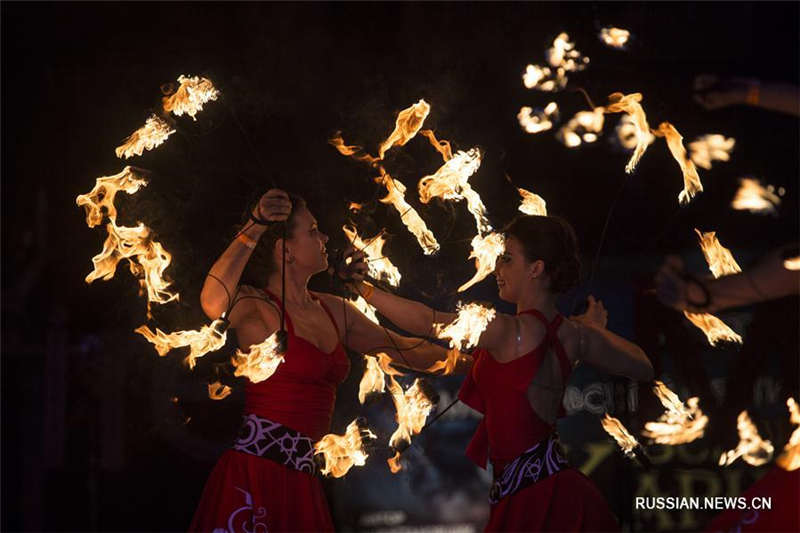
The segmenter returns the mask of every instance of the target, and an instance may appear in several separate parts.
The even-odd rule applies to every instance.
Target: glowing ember
[[[380,325],[379,321],[376,314],[376,308],[369,304],[363,297],[359,295],[353,303],[354,306],[371,321],[376,324]]]
[[[453,373],[461,356],[461,352],[457,349],[452,348],[447,351],[447,355],[445,359],[436,361],[434,364],[425,370],[426,373],[436,373],[441,371],[441,375],[448,375]]]
[[[598,107],[591,111],[580,111],[566,124],[560,128],[555,137],[566,146],[571,148],[579,146],[583,142],[590,143],[596,141],[600,132],[601,134],[604,122],[604,108]]]
[[[568,34],[561,32],[555,39],[552,47],[547,50],[545,54],[547,60],[551,67],[556,68],[560,68],[569,72],[584,70],[589,62],[589,58],[581,55],[581,53],[575,49],[574,43],[570,42]]]
[[[272,376],[277,369],[279,364],[285,361],[284,354],[279,352],[280,346],[277,336],[277,331],[258,344],[251,345],[246,353],[237,349],[235,356],[232,357],[231,362],[235,368],[234,375],[247,377],[253,383],[257,383],[265,380]]]
[[[364,162],[370,165],[375,165],[379,160],[379,159],[364,152],[362,147],[353,145],[346,145],[341,135],[341,132],[337,132],[328,142],[343,155],[350,157],[358,161]]]
[[[789,440],[783,449],[783,451],[776,461],[776,464],[781,468],[788,471],[792,471],[800,468],[800,410],[796,401],[790,397],[786,402],[790,412],[790,422],[794,425],[799,425],[793,432]]]
[[[786,259],[783,264],[784,268],[788,270],[794,270],[792,271],[800,270],[800,256],[792,258]]]
[[[344,476],[353,466],[363,466],[368,456],[364,450],[364,438],[373,439],[377,437],[368,429],[362,429],[356,419],[347,426],[345,435],[328,434],[315,444],[315,454],[323,456],[325,465],[320,471],[324,475],[330,475],[337,478]]]
[[[543,110],[537,109],[535,113],[531,107],[525,106],[521,108],[517,116],[520,126],[528,133],[537,133],[551,129],[553,125],[551,118],[557,117],[558,109],[556,102],[550,102]]]
[[[472,249],[468,259],[475,259],[476,273],[468,282],[459,287],[458,292],[461,292],[484,279],[494,271],[497,259],[503,252],[505,248],[505,243],[503,235],[498,233],[492,232],[484,237],[477,235],[473,238],[471,243]]]
[[[152,343],[160,356],[166,355],[171,349],[189,346],[190,352],[185,361],[190,369],[194,368],[197,359],[209,352],[218,350],[224,346],[227,338],[227,322],[222,319],[216,319],[209,325],[204,326],[199,330],[190,330],[166,333],[157,328],[154,334],[149,327],[142,325],[134,331],[139,333]]]
[[[407,202],[404,196],[406,188],[402,183],[394,179],[381,167],[381,176],[375,179],[386,187],[388,195],[379,201],[393,205],[400,215],[401,219],[412,234],[414,234],[424,253],[428,255],[435,253],[440,247],[433,234],[428,228],[417,212]]]
[[[421,431],[427,417],[434,405],[420,386],[418,378],[408,390],[404,391],[397,381],[389,377],[389,390],[392,396],[396,410],[396,419],[398,423],[398,429],[391,435],[389,445],[396,448],[402,443],[410,443],[411,437]]]
[[[141,223],[135,227],[127,227],[117,226],[113,221],[106,225],[108,235],[101,253],[93,257],[94,270],[85,277],[86,282],[91,283],[96,279],[110,280],[114,276],[118,263],[123,259],[128,259],[131,273],[139,279],[141,292],[146,292],[148,299],[148,317],[152,303],[164,304],[178,299],[179,295],[170,289],[171,283],[164,278],[164,273],[171,261],[171,256],[159,242],[153,241],[150,237],[150,230]]]
[[[140,128],[123,141],[123,144],[116,148],[115,151],[117,157],[127,159],[135,155],[140,156],[146,150],[151,150],[159,146],[166,141],[169,136],[175,132],[166,121],[153,114],[146,121],[145,125]]]
[[[604,417],[601,421],[602,426],[607,433],[612,436],[627,456],[632,457],[634,448],[639,445],[635,438],[631,435],[620,421],[606,413]]]
[[[624,29],[613,27],[603,27],[599,35],[600,39],[607,45],[614,48],[624,49],[630,36],[630,32]]]
[[[380,146],[379,151],[379,158],[382,159],[387,151],[394,146],[402,146],[415,136],[422,126],[430,111],[430,105],[424,99],[420,99],[417,103],[402,111],[398,114],[394,131],[389,136]]]
[[[568,80],[564,73],[564,69],[556,69],[556,77],[553,77],[553,72],[550,68],[537,65],[529,64],[523,74],[523,82],[526,88],[550,92],[559,90],[564,88]]]
[[[716,237],[716,232],[701,232],[695,229],[699,239],[701,248],[710,270],[715,278],[736,273],[741,272],[741,268],[732,255],[731,251],[722,245]]]
[[[147,185],[147,181],[141,176],[139,171],[127,165],[121,172],[115,175],[97,178],[94,188],[88,193],[77,197],[76,202],[78,206],[83,206],[86,213],[86,222],[89,227],[99,226],[103,221],[105,215],[111,220],[115,222],[117,213],[114,203],[116,193],[121,190],[130,195],[135,193],[142,187]]]
[[[391,472],[395,474],[403,469],[400,461],[402,455],[397,451],[394,456],[388,459],[387,462]]]
[[[449,141],[445,140],[438,141],[432,130],[421,130],[419,133],[429,139],[430,143],[442,156],[445,162],[453,158],[451,147]]]
[[[358,397],[361,404],[365,402],[367,395],[371,393],[381,393],[385,391],[385,376],[376,357],[365,356],[366,366],[359,385],[359,392]]]
[[[347,238],[356,249],[365,253],[369,276],[377,280],[382,280],[393,286],[398,287],[401,277],[401,275],[399,271],[383,253],[383,247],[385,243],[385,237],[381,234],[369,239],[365,242],[357,233],[356,229],[348,225],[346,225],[342,228]]]
[[[196,121],[196,114],[203,109],[203,105],[209,101],[216,100],[219,94],[210,80],[196,76],[192,77],[187,77],[182,75],[177,79],[180,85],[175,93],[162,99],[163,108],[165,112],[170,112],[177,116],[186,114]]]
[[[208,383],[208,397],[213,400],[221,400],[226,398],[232,393],[232,389],[230,387],[219,382],[215,382],[211,383]]]
[[[667,444],[671,445],[689,443],[703,436],[709,420],[699,408],[699,398],[695,397],[689,398],[684,406],[676,394],[660,381],[655,381],[654,392],[667,410],[656,422],[646,422],[642,435],[651,439],[660,444]]]
[[[740,181],[740,186],[732,202],[731,207],[736,210],[747,210],[753,213],[766,214],[775,214],[776,208],[781,202],[780,196],[776,195],[774,189],[771,185],[765,188],[761,185],[760,181],[750,178],[742,178]]]
[[[735,144],[735,139],[731,138],[726,138],[720,134],[707,134],[688,144],[691,160],[697,166],[709,170],[712,168],[712,161],[730,161],[730,153],[733,149]]]
[[[627,95],[617,92],[609,95],[609,104],[604,110],[609,113],[625,113],[631,116],[635,129],[636,145],[630,159],[625,168],[626,173],[631,173],[635,168],[647,148],[650,130],[645,113],[640,103],[642,100],[642,93],[632,93]]]
[[[751,420],[746,411],[742,411],[737,418],[737,428],[739,435],[740,441],[736,448],[723,453],[720,458],[719,463],[720,466],[727,466],[733,463],[737,458],[741,457],[744,461],[753,466],[759,466],[768,462],[773,456],[774,449],[770,441],[761,439],[756,427]]]
[[[669,150],[681,168],[684,180],[684,188],[679,195],[679,203],[683,205],[688,204],[696,194],[703,191],[703,187],[694,164],[688,157],[682,141],[683,138],[670,122],[662,122],[654,133],[657,137],[665,137]]]
[[[522,201],[518,209],[523,213],[529,215],[547,216],[546,203],[543,198],[536,194],[521,188],[517,188],[518,191],[522,198]]]
[[[438,339],[450,339],[449,344],[452,349],[467,349],[476,346],[481,335],[488,325],[496,316],[495,310],[476,303],[471,303],[464,305],[458,303],[457,316],[450,324],[445,325],[437,324],[435,329]]]
[[[617,134],[617,138],[620,146],[626,150],[634,150],[638,143],[638,139],[637,134],[638,130],[632,116],[624,113],[615,129]],[[655,136],[648,130],[645,134],[646,146],[648,146],[655,141]]]
[[[363,205],[359,203],[354,202],[350,202],[348,206],[349,210],[354,213],[358,213],[363,209]]]
[[[423,177],[419,183],[420,202],[425,203],[436,197],[446,200],[453,200],[457,201],[466,200],[468,209],[474,216],[479,233],[484,234],[492,229],[486,216],[486,210],[480,197],[471,187],[467,180],[480,168],[481,158],[480,152],[476,147],[465,152],[459,151],[432,175]]]

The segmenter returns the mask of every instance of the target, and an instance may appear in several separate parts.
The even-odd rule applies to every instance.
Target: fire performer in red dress
[[[329,237],[320,231],[314,217],[300,198],[291,198],[284,192],[273,188],[262,197],[252,214],[251,223],[240,233],[211,268],[201,294],[202,309],[213,320],[226,313],[242,350],[261,342],[280,329],[283,306],[289,346],[275,373],[263,382],[247,384],[244,424],[238,440],[218,461],[207,482],[189,531],[213,531],[217,533],[240,531],[333,531],[333,524],[314,460],[314,444],[329,431],[337,386],[345,379],[351,367],[342,342],[362,354],[387,344],[386,334],[401,351],[382,348],[397,365],[423,369],[446,357],[446,351],[439,346],[395,335],[370,321],[353,306],[332,295],[311,293],[306,286],[310,277],[328,268],[326,245]],[[271,263],[265,275],[267,281],[265,290],[239,284],[244,269],[257,245],[264,246]],[[285,257],[280,233],[270,229],[286,222]],[[285,264],[285,287],[280,273]],[[283,302],[277,297],[286,294]]]
[[[555,434],[555,422],[558,415],[566,381],[573,367],[581,360],[605,371],[645,381],[653,379],[653,368],[647,357],[639,347],[605,329],[606,313],[601,303],[590,297],[587,314],[567,320],[556,309],[556,296],[578,282],[579,263],[575,232],[562,218],[544,216],[522,216],[505,229],[506,245],[495,271],[500,297],[517,305],[517,315],[498,314],[481,335],[473,366],[461,387],[459,399],[485,415],[467,450],[467,455],[483,468],[491,459],[495,478],[490,491],[491,512],[486,531],[583,531],[618,530],[618,525],[599,490],[586,476],[568,465]],[[427,306],[363,285],[369,302],[394,323],[413,334],[425,335],[431,328],[431,321],[451,322],[457,315],[435,312]]]

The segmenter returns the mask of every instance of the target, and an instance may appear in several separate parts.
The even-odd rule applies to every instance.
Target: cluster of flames
[[[654,392],[666,410],[656,422],[646,422],[642,435],[651,439],[656,443],[672,445],[689,443],[703,436],[709,420],[707,416],[703,414],[699,407],[699,397],[690,397],[685,404],[681,402],[677,395],[663,383],[655,380]]]
[[[773,456],[774,448],[771,442],[761,438],[755,425],[754,425],[746,411],[742,411],[737,418],[737,428],[739,435],[740,441],[736,447],[723,453],[719,460],[719,466],[727,466],[731,464],[740,457],[746,462],[753,466],[759,466],[768,462]]]
[[[741,268],[733,257],[731,251],[720,244],[715,232],[701,232],[695,229],[700,241],[700,246],[710,270],[715,278],[741,272]],[[708,313],[695,313],[684,311],[684,315],[696,326],[704,332],[710,344],[714,346],[719,342],[724,341],[742,343],[742,337],[735,332],[721,320],[715,316]]]
[[[347,427],[344,435],[328,434],[314,444],[316,455],[323,455],[324,465],[319,471],[324,475],[330,475],[337,478],[344,476],[353,466],[363,466],[369,456],[364,450],[364,440],[378,438],[370,430],[361,426],[358,420],[354,420]]]
[[[781,202],[781,197],[786,192],[782,187],[777,190],[771,185],[764,187],[759,180],[751,178],[742,178],[740,181],[740,186],[730,206],[736,210],[746,210],[752,213],[763,214],[776,214],[776,208]]]
[[[401,274],[397,268],[384,253],[383,250],[386,240],[382,232],[375,236],[365,242],[358,234],[356,229],[346,224],[342,229],[352,246],[365,253],[369,276],[377,280],[382,280],[392,286],[397,287],[401,279]]]
[[[615,27],[603,27],[599,35],[600,39],[608,46],[619,49],[625,49],[627,43],[630,37],[630,32],[624,29]]]
[[[546,201],[540,196],[530,191],[521,188],[517,188],[522,200],[518,208],[519,211],[528,215],[547,216]]]
[[[279,364],[285,361],[284,355],[280,350],[280,342],[277,331],[262,342],[254,345],[250,346],[247,352],[243,352],[237,349],[236,354],[232,357],[231,362],[235,368],[234,375],[247,377],[251,382],[256,383],[263,381],[272,376],[277,369]]]
[[[557,131],[556,138],[567,147],[572,148],[578,147],[583,143],[592,143],[596,141],[603,128],[604,122],[604,107],[597,107],[590,111],[579,111],[564,125]]]
[[[726,137],[720,134],[707,134],[688,144],[691,160],[697,166],[709,170],[712,168],[712,161],[729,161],[731,152],[735,145],[735,139]]]
[[[553,122],[558,118],[558,107],[556,102],[550,102],[542,109],[534,109],[528,106],[523,106],[518,113],[517,118],[521,127],[528,133],[534,134],[549,130],[553,127]]]
[[[589,58],[581,54],[570,40],[568,34],[562,32],[555,38],[551,47],[546,50],[545,55],[547,66],[529,64],[523,75],[523,82],[526,88],[552,92],[564,89],[568,82],[567,72],[573,72],[583,70],[589,62]]]

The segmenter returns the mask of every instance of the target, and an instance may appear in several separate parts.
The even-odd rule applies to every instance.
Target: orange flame
[[[365,356],[366,366],[359,385],[359,390],[358,397],[361,404],[365,402],[367,395],[371,393],[381,393],[385,391],[385,375],[376,357]]]
[[[701,248],[710,270],[715,278],[741,272],[741,268],[732,255],[731,251],[722,245],[716,237],[716,232],[701,232],[695,229],[700,241]]]
[[[774,449],[770,441],[761,439],[756,427],[751,420],[746,411],[742,411],[737,418],[737,428],[739,435],[740,441],[736,448],[723,453],[720,458],[719,463],[720,466],[727,466],[733,463],[737,458],[741,457],[744,461],[753,466],[759,466],[768,462],[773,456]]]
[[[457,367],[458,361],[461,356],[461,352],[457,349],[452,348],[447,351],[445,359],[436,361],[435,363],[428,368],[424,370],[427,373],[437,373],[441,371],[440,375],[448,375],[453,373]]]
[[[171,349],[189,346],[190,352],[185,361],[191,370],[195,367],[196,360],[209,352],[218,350],[224,346],[227,338],[227,322],[222,319],[216,319],[209,325],[204,326],[199,330],[188,330],[171,333],[166,333],[157,328],[154,334],[148,326],[141,326],[134,331],[144,336],[155,348],[160,356],[165,356]]]
[[[424,99],[420,99],[417,103],[402,111],[398,114],[394,131],[389,136],[380,146],[379,151],[379,159],[383,159],[386,152],[393,146],[402,146],[415,136],[422,126],[430,111],[430,105]]]
[[[683,138],[670,122],[662,122],[657,130],[654,130],[654,134],[659,137],[665,137],[669,150],[681,168],[684,180],[684,187],[679,196],[679,203],[683,205],[688,204],[696,194],[703,191],[703,187],[694,164],[687,156],[686,151],[682,142]]]
[[[452,150],[449,141],[445,140],[438,141],[432,130],[421,130],[419,133],[429,139],[431,144],[442,156],[445,162],[453,158]]]
[[[624,49],[630,36],[630,32],[624,29],[613,27],[605,27],[601,29],[600,38],[605,44],[611,47],[619,49]]]
[[[437,324],[435,328],[438,339],[449,339],[449,346],[453,349],[467,349],[476,346],[483,332],[496,315],[495,310],[476,303],[458,304],[456,318],[448,325]]]
[[[582,142],[591,143],[597,140],[598,134],[602,132],[604,121],[604,107],[597,107],[592,111],[580,111],[566,124],[560,128],[555,137],[566,146],[571,148],[579,146]]]
[[[475,259],[476,273],[470,280],[458,288],[458,292],[461,292],[484,279],[494,271],[497,259],[503,252],[505,248],[505,243],[503,235],[498,233],[492,232],[485,236],[477,235],[473,238],[471,243],[472,249],[468,259]]]
[[[380,200],[380,202],[393,205],[400,215],[401,219],[412,234],[416,237],[418,242],[426,255],[434,254],[440,247],[433,234],[428,228],[417,212],[413,207],[408,204],[404,196],[406,188],[402,183],[394,179],[381,167],[381,176],[377,177],[376,181],[384,185],[387,190],[387,196]]]
[[[213,400],[222,400],[229,396],[232,392],[232,389],[228,386],[218,382],[208,383],[208,397]]]
[[[479,195],[473,190],[468,182],[469,178],[479,169],[481,161],[481,153],[476,147],[465,152],[459,151],[432,175],[423,177],[419,183],[420,202],[425,203],[436,197],[446,200],[453,200],[457,201],[466,200],[468,209],[474,216],[479,233],[484,233],[492,229],[486,217],[486,209]]]
[[[162,102],[164,111],[179,116],[186,114],[196,121],[196,114],[202,110],[205,103],[217,99],[219,93],[210,80],[196,76],[192,77],[187,77],[182,75],[178,77],[179,86],[176,92],[170,96],[162,98]]]
[[[604,110],[609,113],[626,113],[632,117],[635,128],[635,133],[637,142],[632,155],[625,168],[626,173],[632,173],[647,148],[650,130],[645,113],[640,103],[642,100],[642,93],[633,93],[626,95],[620,92],[616,92],[609,95],[609,104]]]
[[[619,145],[626,150],[634,150],[638,143],[638,129],[632,116],[627,114],[623,114],[618,124],[615,128]],[[655,136],[649,130],[643,133],[646,144],[645,148],[655,141]]]
[[[231,358],[231,362],[235,368],[234,375],[247,377],[253,383],[258,383],[267,379],[272,376],[277,369],[279,364],[285,362],[284,354],[279,352],[280,346],[277,336],[277,331],[269,336],[262,343],[251,345],[246,353],[237,349],[235,356]]]
[[[614,438],[625,454],[629,456],[633,456],[633,449],[639,444],[636,439],[632,436],[620,421],[606,413],[604,417],[601,421],[602,426],[605,431]]]
[[[127,159],[134,155],[141,156],[144,150],[151,150],[159,146],[166,141],[169,136],[175,132],[167,122],[154,114],[146,119],[145,125],[138,129],[123,141],[123,144],[116,148],[115,151],[117,157]]]
[[[328,142],[343,155],[350,157],[354,159],[368,164],[374,167],[379,161],[379,159],[364,152],[362,147],[354,145],[346,145],[342,137],[341,132],[337,132]]]
[[[646,423],[642,435],[652,439],[657,443],[671,445],[689,443],[703,436],[709,420],[699,408],[699,398],[695,397],[689,398],[685,404],[663,383],[656,380],[653,390],[667,411],[656,421]]]
[[[800,256],[791,258],[784,260],[783,265],[785,269],[795,271],[800,270]]]
[[[103,221],[105,215],[111,220],[115,222],[117,213],[114,203],[116,193],[121,190],[130,195],[136,193],[142,187],[147,185],[147,181],[140,175],[140,171],[127,165],[121,172],[115,175],[97,178],[95,186],[89,193],[77,196],[76,201],[77,205],[84,207],[86,214],[86,222],[89,227],[99,226]]]
[[[711,346],[715,346],[722,341],[741,343],[743,342],[742,337],[734,331],[720,319],[713,315],[706,313],[692,313],[684,310],[685,317],[702,331],[706,336]]]
[[[382,280],[393,286],[397,287],[401,279],[401,275],[398,269],[384,254],[383,247],[386,241],[384,235],[380,234],[370,239],[365,243],[363,239],[359,236],[355,228],[345,224],[342,228],[347,238],[356,249],[365,253],[367,262],[369,276],[377,280]]]
[[[405,392],[394,378],[389,377],[389,388],[396,410],[396,419],[398,423],[398,428],[392,435],[389,442],[390,446],[395,447],[402,442],[410,443],[412,435],[419,433],[424,426],[425,420],[433,407],[433,403],[425,394],[419,384],[419,379],[415,380],[411,387]]]
[[[793,432],[789,440],[785,446],[782,453],[775,462],[781,468],[788,471],[792,471],[800,468],[800,410],[796,401],[791,396],[786,402],[790,412],[790,422],[794,425],[799,425]]]
[[[376,308],[368,303],[363,297],[359,295],[353,303],[354,306],[371,321],[376,324],[380,325],[379,321],[376,314]]]
[[[323,475],[331,475],[337,478],[344,476],[353,466],[363,466],[368,456],[364,450],[364,437],[377,438],[369,429],[363,429],[359,426],[358,421],[354,420],[347,427],[344,435],[328,434],[315,444],[315,455],[322,454],[326,465],[320,470]]]
[[[387,460],[388,465],[392,474],[395,474],[403,469],[400,461],[402,455],[398,452],[396,452],[395,455]]]
[[[363,208],[363,205],[359,203],[354,202],[350,202],[348,206],[348,208],[351,212],[356,213],[360,212]]]
[[[528,133],[534,134],[551,129],[553,125],[551,118],[557,117],[558,113],[558,107],[555,102],[551,102],[542,110],[536,110],[535,115],[533,108],[526,106],[521,108],[517,116],[520,126]]]
[[[688,144],[691,160],[697,166],[709,170],[712,168],[712,161],[716,160],[721,161],[730,161],[730,152],[734,149],[735,142],[734,138],[726,138],[720,134],[707,134]]]
[[[522,201],[518,209],[523,213],[528,215],[547,216],[546,202],[543,198],[536,194],[521,188],[517,188],[518,191],[522,198]]]
[[[767,214],[766,213],[774,214],[777,206],[781,203],[781,198],[775,194],[774,187],[770,185],[766,187],[762,186],[759,180],[748,178],[742,178],[740,181],[740,186],[732,202],[731,207],[736,210],[747,210],[753,213]]]

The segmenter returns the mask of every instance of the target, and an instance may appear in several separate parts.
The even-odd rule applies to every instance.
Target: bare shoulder
[[[260,321],[264,323],[267,328],[271,328],[276,327],[280,320],[280,313],[278,307],[263,290],[247,285],[240,285],[234,305],[229,318],[233,328],[240,328],[247,323],[251,326],[253,321]]]

